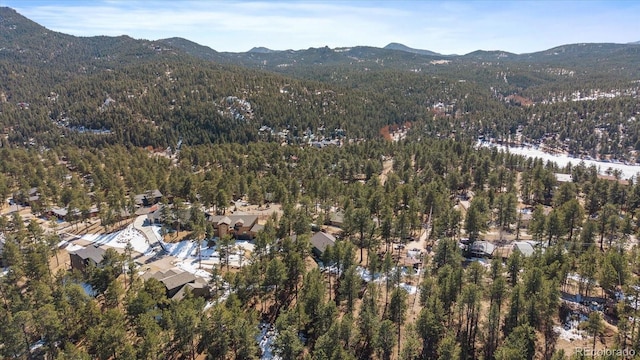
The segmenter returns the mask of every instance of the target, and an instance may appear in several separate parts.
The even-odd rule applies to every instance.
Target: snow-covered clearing
[[[153,255],[153,250],[146,238],[141,232],[131,225],[121,231],[102,235],[92,234],[88,234],[81,237],[81,239],[97,245],[123,249],[130,243],[134,251],[135,251],[144,255]]]
[[[532,158],[539,158],[545,161],[549,161],[557,163],[560,167],[564,167],[570,163],[574,166],[579,164],[582,160],[587,167],[594,165],[600,174],[604,174],[607,169],[618,170],[621,172],[621,178],[626,179],[630,179],[640,173],[640,166],[636,165],[629,165],[617,162],[606,162],[587,159],[583,159],[571,157],[565,154],[553,154],[547,153],[539,149],[530,147],[515,147],[486,143],[488,142],[478,142],[478,146],[494,148],[513,154],[521,155]]]
[[[553,329],[558,335],[559,339],[565,340],[568,341],[583,340],[584,338],[583,331],[578,330],[574,328],[568,329],[566,329],[560,326],[554,326]]]

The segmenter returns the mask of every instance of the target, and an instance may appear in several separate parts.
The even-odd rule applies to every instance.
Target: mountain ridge
[[[520,56],[548,52],[554,49],[570,46],[575,46],[593,44],[622,45],[640,45],[640,41],[624,43],[585,43],[563,44],[547,49],[536,51],[520,53],[514,53],[504,49],[489,50],[478,49],[465,54],[455,54],[447,55],[431,50],[413,48],[405,45],[399,42],[392,42],[381,48],[367,45],[357,45],[349,47],[345,46],[337,47],[332,49],[364,47],[385,50],[401,51],[414,54],[431,56],[452,57],[461,57],[471,55],[477,55],[478,52],[501,53]],[[287,52],[296,52],[320,48],[315,48],[311,47],[306,49],[288,50],[275,50],[262,46],[257,46],[244,52],[220,51],[184,38],[176,37],[154,40],[147,40],[150,42],[169,43],[177,43],[182,50],[191,48],[191,52],[195,54],[199,53],[211,56],[215,53],[238,54],[269,54]],[[19,20],[28,20],[29,30],[39,30],[45,33],[52,33],[68,37],[73,36],[51,30],[25,17],[12,8],[8,7],[0,7],[0,29],[4,25],[5,30],[10,30],[11,24],[7,26],[7,22]],[[132,40],[141,40],[132,38],[125,34],[123,36],[127,37]],[[115,38],[108,35],[107,38]],[[93,38],[91,37],[81,37],[84,38]]]
[[[440,56],[444,56],[441,54],[430,50],[418,49],[412,48],[400,43],[394,42],[387,44],[383,49],[403,51],[416,54],[423,55]]]

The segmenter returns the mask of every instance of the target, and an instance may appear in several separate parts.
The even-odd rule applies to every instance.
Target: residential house
[[[230,235],[236,239],[247,240],[253,239],[259,229],[254,227],[257,223],[258,219],[258,215],[231,215],[227,216],[217,215],[207,215],[208,219],[213,225],[215,236],[220,238],[226,235]],[[255,232],[251,230],[255,230]]]
[[[53,207],[47,210],[47,216],[54,216],[60,220],[67,221],[72,220],[72,217],[76,219],[82,219],[83,215],[82,211],[76,208],[71,210],[71,212],[66,208]],[[92,207],[88,209],[88,213],[87,214],[89,218],[94,218],[99,215],[99,211],[96,206],[92,206]]]
[[[571,174],[554,173],[556,180],[559,183],[566,183],[573,182],[573,179]]]
[[[34,187],[27,190],[26,194],[21,191],[16,192],[13,196],[13,201],[18,204],[22,206],[30,206],[36,203],[40,203],[40,194],[38,188]]]
[[[489,242],[485,241],[476,241],[471,244],[469,250],[470,254],[475,257],[492,257],[496,249],[495,245]]]
[[[524,257],[528,257],[534,254],[535,250],[533,245],[529,242],[525,241],[517,241],[512,243],[512,251],[517,251],[521,253]]]
[[[597,175],[597,178],[600,179],[613,182],[616,181],[621,185],[627,186],[628,184],[629,186],[629,182],[628,180],[620,179],[615,176],[611,175],[602,175],[601,174]]]
[[[134,196],[134,201],[137,207],[138,206],[148,207],[158,203],[162,199],[163,195],[157,188],[153,190],[149,190],[142,194],[138,194]]]
[[[324,252],[328,246],[335,246],[336,238],[332,235],[321,231],[316,233],[311,237],[310,242],[312,247],[312,251],[315,256],[321,257]]]
[[[194,297],[201,297],[208,298],[210,295],[210,289],[208,284],[203,278],[196,277],[195,282],[186,284],[176,293],[171,298],[172,300],[176,300],[178,301],[183,299],[186,295],[187,290],[191,292]]]
[[[172,299],[182,299],[185,294],[185,287],[189,287],[189,288],[195,296],[208,296],[209,290],[206,281],[197,277],[193,274],[179,269],[174,268],[169,270],[154,272],[156,273],[146,273],[141,277],[146,281],[153,277],[165,286],[166,294],[167,298]]]
[[[102,248],[95,246],[90,246],[70,253],[71,266],[73,270],[78,270],[85,273],[86,268],[91,265],[98,266],[102,262],[104,255],[106,251]]]
[[[341,209],[337,211],[330,214],[329,224],[336,227],[342,228],[344,221],[345,214]]]
[[[519,227],[522,228],[527,229],[530,225],[530,224],[533,219],[533,214],[534,208],[530,207],[529,207],[518,210],[520,211]],[[552,207],[548,206],[543,206],[543,212],[545,216],[547,216],[551,213],[552,209]]]
[[[163,211],[164,205],[162,204],[155,204],[149,208],[149,212],[147,214],[147,220],[149,224],[161,224],[163,220]]]

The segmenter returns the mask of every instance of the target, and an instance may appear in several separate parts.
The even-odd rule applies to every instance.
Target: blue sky
[[[565,44],[587,42],[609,42],[624,43],[640,40],[640,1],[632,1],[410,1],[216,1],[210,0],[190,1],[176,0],[172,1],[98,0],[84,1],[0,0],[0,6],[8,6],[49,29],[79,36],[108,35],[112,36],[123,35],[152,40],[170,37],[182,37],[221,51],[245,52],[256,45],[278,50],[328,46],[332,48],[365,45],[382,47],[391,42],[399,42],[411,47],[430,50],[446,54],[462,54],[477,50],[503,50],[518,53],[534,52]]]

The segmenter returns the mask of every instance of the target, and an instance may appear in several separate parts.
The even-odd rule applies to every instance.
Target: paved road
[[[134,220],[133,224],[134,228],[140,231],[146,237],[147,241],[152,247],[158,245],[160,239],[158,237],[154,231],[152,226],[145,225],[147,219],[147,215],[140,215]]]

